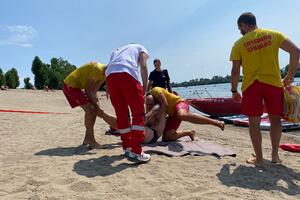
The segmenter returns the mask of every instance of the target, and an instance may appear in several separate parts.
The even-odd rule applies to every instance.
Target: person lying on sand
[[[157,104],[153,106],[148,106],[146,104],[145,126],[145,133],[144,144],[156,142],[163,134],[165,128],[166,122],[166,115],[162,116],[158,116],[159,114],[159,108],[160,108],[159,104]]]
[[[177,130],[181,123],[181,121],[185,121],[190,122],[196,124],[209,124],[218,127],[223,131],[225,127],[224,121],[214,120],[199,114],[190,112],[189,109],[189,105],[180,97],[171,93],[164,89],[159,87],[154,87],[146,97],[146,106],[149,106],[145,110],[150,110],[158,102],[160,106],[157,115],[159,117],[158,121],[162,120],[167,113],[167,119],[165,128],[163,132],[163,138],[162,136],[163,141],[173,141],[185,136],[189,136],[194,141],[195,130],[181,131],[177,131]]]
[[[145,135],[144,139],[143,144],[153,143],[157,141],[163,134],[166,122],[166,117],[161,118],[157,116],[159,110],[159,106],[158,104],[154,106],[153,106],[151,110],[148,110],[148,111],[145,116],[145,127],[144,125],[145,130],[144,135]],[[106,133],[108,135],[112,135],[119,136],[120,134],[116,128],[116,117],[112,115],[107,113],[104,110],[103,117],[104,121],[105,121],[109,124],[110,128]]]

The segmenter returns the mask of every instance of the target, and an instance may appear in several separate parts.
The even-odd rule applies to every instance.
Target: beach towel
[[[154,153],[161,154],[172,157],[175,156],[194,155],[192,156],[213,155],[217,157],[227,156],[231,156],[235,157],[236,155],[232,150],[222,145],[213,143],[209,141],[203,140],[197,138],[196,137],[194,141],[191,141],[189,137],[183,137],[176,141],[166,142],[164,142],[160,140],[155,143],[148,144],[144,144],[143,147],[143,151],[147,153]]]

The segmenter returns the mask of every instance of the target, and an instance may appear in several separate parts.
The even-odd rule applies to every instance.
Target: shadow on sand
[[[231,186],[245,188],[255,190],[270,190],[268,191],[275,190],[280,191],[288,195],[296,196],[300,194],[300,188],[299,184],[300,178],[300,173],[295,172],[294,170],[287,167],[283,165],[277,165],[273,164],[268,160],[265,164],[265,168],[263,169],[256,168],[252,166],[247,166],[241,165],[235,168],[231,174],[230,169],[230,164],[225,164],[217,175],[222,184],[229,187]]]
[[[89,152],[92,150],[87,147],[82,145],[80,145],[76,147],[60,147],[44,150],[41,151],[34,154],[40,156],[40,155],[47,156],[64,156],[83,155],[90,155],[97,154],[94,152]],[[108,144],[103,144],[102,147],[102,149],[111,149],[118,148],[122,145],[121,144],[120,142],[116,143]],[[101,150],[100,148],[99,150]]]
[[[125,169],[129,168],[138,167],[139,165],[140,164],[132,163],[133,164],[125,163],[121,163],[117,165],[112,165],[115,161],[119,161],[123,159],[126,159],[124,155],[118,155],[109,156],[105,155],[98,158],[96,158],[85,160],[81,160],[75,163],[73,169],[77,174],[91,178],[91,177],[102,176],[109,176],[116,173],[123,171]]]

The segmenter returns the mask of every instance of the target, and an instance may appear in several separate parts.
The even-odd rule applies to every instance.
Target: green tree
[[[19,78],[17,70],[15,68],[11,68],[13,69],[8,70],[5,74],[6,85],[9,87],[14,89],[18,87],[20,83],[19,80]]]
[[[0,86],[5,85],[6,84],[5,77],[1,68],[0,69]]]
[[[284,77],[287,73],[289,68],[289,64],[285,66],[284,69],[281,69],[281,76]],[[300,64],[299,62],[298,66],[295,76],[296,77],[300,77]]]
[[[66,60],[65,60],[62,58],[52,58],[50,62],[50,65],[48,69],[48,85],[50,88],[57,89],[61,89],[63,81],[67,75],[77,68],[76,67],[76,66],[71,64]]]
[[[62,76],[63,76],[60,72],[53,69],[50,69],[49,72],[48,86],[51,88],[56,89],[61,89],[62,85]]]
[[[30,79],[31,78],[28,77],[24,78],[24,88],[27,89],[32,89],[33,86],[31,82],[30,84]]]
[[[37,89],[42,89],[46,84],[49,88],[56,89],[61,89],[63,80],[64,80],[66,76],[74,70],[76,69],[76,66],[71,64],[66,60],[62,58],[53,58],[50,60],[50,64],[46,64],[42,62],[38,56],[35,56],[35,57],[32,63],[32,67],[31,69],[35,77],[34,81],[34,85],[35,85]]]
[[[76,69],[76,66],[71,64],[66,60],[65,60],[62,58],[52,58],[51,61],[51,68],[55,70],[55,71],[59,71],[62,75],[63,80],[66,76],[67,76],[74,70]]]
[[[47,65],[42,62],[38,56],[35,56],[35,57],[32,63],[32,69],[31,67],[32,72],[34,75],[34,84],[37,89],[43,89],[44,85],[47,84],[48,74]]]

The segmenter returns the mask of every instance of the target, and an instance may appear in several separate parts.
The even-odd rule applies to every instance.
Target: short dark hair
[[[256,27],[256,18],[254,14],[250,12],[246,12],[242,14],[241,14],[238,19],[237,22],[239,26],[242,23],[249,25],[255,25]]]
[[[160,59],[156,58],[155,60],[154,58],[153,64],[157,63],[155,62],[160,62]]]

